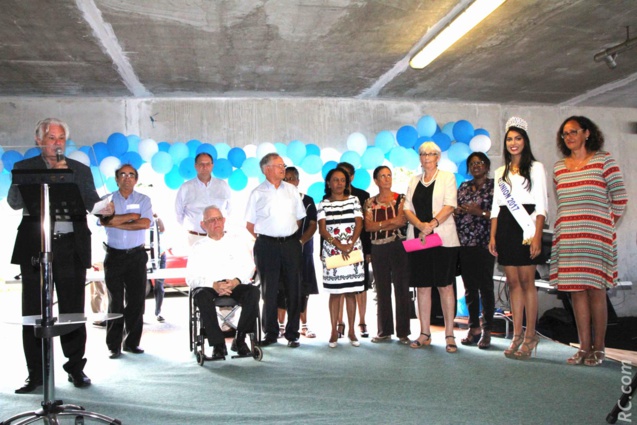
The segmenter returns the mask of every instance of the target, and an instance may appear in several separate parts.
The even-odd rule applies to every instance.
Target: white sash
[[[498,186],[505,199],[507,207],[523,231],[523,245],[530,245],[535,234],[536,228],[534,221],[522,205],[517,202],[508,186],[501,176],[498,180]]]

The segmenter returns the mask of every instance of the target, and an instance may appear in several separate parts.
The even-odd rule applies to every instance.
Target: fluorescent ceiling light
[[[417,54],[410,60],[410,67],[417,69],[422,69],[434,60],[496,9],[507,0],[476,0],[468,7],[447,26]]]

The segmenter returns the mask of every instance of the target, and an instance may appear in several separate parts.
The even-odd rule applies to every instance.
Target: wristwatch
[[[486,217],[487,212],[486,211],[482,211],[482,214],[480,214],[484,217]]]

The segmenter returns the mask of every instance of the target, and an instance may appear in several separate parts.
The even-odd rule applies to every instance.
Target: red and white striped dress
[[[618,279],[617,266],[617,242],[615,230],[615,223],[624,212],[627,202],[627,194],[619,167],[609,153],[598,150],[585,166],[577,170],[566,169],[564,158],[555,163],[553,176],[556,189],[558,210],[555,225],[550,265],[550,285],[556,285],[560,291],[579,291],[589,289],[600,289],[614,287]]]

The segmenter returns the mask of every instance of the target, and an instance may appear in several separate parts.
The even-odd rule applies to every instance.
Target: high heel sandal
[[[460,342],[464,345],[472,345],[476,343],[480,340],[481,334],[482,333],[473,333],[471,327],[468,332],[466,337],[462,338]]]
[[[369,334],[367,330],[367,325],[365,324],[359,324],[360,334],[361,332],[361,337],[365,338],[369,337]]]
[[[537,354],[537,347],[539,343],[540,339],[538,335],[534,335],[533,337],[529,338],[525,338],[522,344],[520,349],[515,353],[515,358],[519,360],[528,360],[535,351],[535,357]],[[528,340],[530,342],[525,342]]]
[[[430,334],[421,333],[420,335],[426,336],[426,340],[423,342],[421,342],[417,339],[413,341],[409,344],[410,347],[416,349],[425,347],[430,345],[431,341]]]
[[[584,365],[593,367],[601,365],[605,359],[605,351],[603,350],[596,350],[598,351],[593,351],[588,355],[584,361]]]
[[[479,341],[478,342],[478,348],[481,349],[486,349],[490,348],[491,338],[491,331],[489,330],[482,330],[481,337]]]
[[[589,352],[580,349],[571,357],[566,360],[567,364],[574,365],[579,365],[583,363],[585,359],[589,356]]]
[[[447,335],[446,334],[445,339],[452,338],[452,339],[454,342],[446,345],[446,352],[449,353],[453,353],[457,352],[458,347],[457,346],[455,343],[455,336],[451,335]]]
[[[345,328],[346,328],[344,323],[338,323],[337,326],[338,338],[343,338],[343,337],[345,333]]]
[[[518,334],[520,335],[514,335],[512,339],[511,343],[508,349],[504,350],[504,353],[505,357],[510,358],[515,358],[515,353],[523,342],[523,338],[522,334]]]

